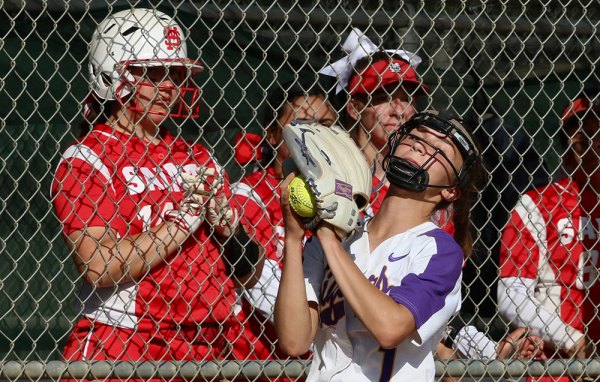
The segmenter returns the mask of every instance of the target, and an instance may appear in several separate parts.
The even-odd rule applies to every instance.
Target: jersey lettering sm
[[[159,144],[149,144],[132,135],[122,134],[105,125],[99,125],[89,134],[69,147],[65,152],[57,168],[52,190],[55,209],[67,235],[88,227],[110,227],[121,237],[138,234],[162,222],[163,213],[179,203],[184,196],[177,180],[182,171],[193,175],[200,166],[209,166],[226,176],[208,151],[198,144],[191,144],[176,138],[165,131]],[[116,287],[100,288],[84,283],[80,296],[84,315],[92,320],[123,328],[137,329],[140,333],[180,325],[216,324],[229,321],[235,296],[232,282],[227,275],[218,244],[211,237],[215,233],[205,224],[182,245],[181,252],[167,260],[140,280],[120,283]],[[225,181],[225,191],[228,197],[232,195]]]

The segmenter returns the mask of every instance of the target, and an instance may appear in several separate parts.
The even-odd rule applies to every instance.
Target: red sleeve
[[[273,225],[267,210],[263,208],[255,201],[253,199],[241,194],[237,193],[233,195],[233,202],[241,213],[241,224],[243,225],[250,237],[258,241],[267,251],[267,253],[276,253],[276,239],[273,230]]]
[[[539,246],[543,244],[541,240],[542,235],[541,232],[533,232],[541,228],[531,220],[524,222],[522,216],[531,217],[536,216],[537,207],[534,207],[534,211],[527,211],[531,206],[527,207],[520,201],[512,212],[510,220],[503,231],[501,241],[499,261],[500,271],[500,277],[518,277],[534,279],[538,277]]]
[[[126,229],[125,224],[116,212],[118,201],[109,180],[86,161],[79,159],[73,159],[61,163],[57,169],[52,185],[53,204],[56,215],[63,225],[64,233],[68,235],[72,232],[90,227],[100,226],[104,227],[109,226],[117,230]]]

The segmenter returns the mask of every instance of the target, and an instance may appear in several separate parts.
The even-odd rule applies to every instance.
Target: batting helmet
[[[126,10],[110,15],[99,24],[94,33],[89,48],[89,73],[92,90],[100,99],[109,100],[122,99],[134,91],[133,83],[134,79],[128,69],[133,66],[144,67],[180,67],[185,70],[185,81],[175,87],[178,92],[181,103],[181,107],[170,114],[174,116],[198,115],[197,99],[199,90],[193,81],[193,75],[201,71],[202,67],[199,63],[188,58],[185,38],[180,27],[173,18],[157,10],[140,8]],[[146,86],[155,86],[153,83]]]

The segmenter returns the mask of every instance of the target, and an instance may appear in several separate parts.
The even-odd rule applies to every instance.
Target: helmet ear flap
[[[128,70],[120,70],[113,73],[108,73],[105,71],[96,71],[92,64],[90,64],[92,87],[98,97],[105,100],[123,100],[129,95],[133,94],[134,88],[132,84],[135,79]]]
[[[115,99],[118,99],[122,101],[122,103],[126,103],[135,92],[135,87],[134,85],[135,79],[129,70],[124,66],[119,65],[120,67],[116,72],[119,76],[111,87],[114,93]]]

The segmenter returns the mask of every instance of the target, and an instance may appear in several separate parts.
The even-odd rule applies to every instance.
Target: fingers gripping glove
[[[196,203],[204,208],[207,221],[214,227],[216,233],[224,237],[228,237],[232,235],[236,228],[238,223],[238,215],[237,210],[230,207],[223,186],[224,183],[222,175],[213,168],[201,166],[196,175],[182,174],[182,187]]]
[[[164,215],[164,220],[175,223],[179,228],[192,234],[198,229],[205,219],[204,208],[191,198],[187,198],[182,201],[179,209],[166,211]]]
[[[314,229],[321,221],[325,221],[333,225],[340,237],[345,237],[352,233],[357,227],[361,211],[368,205],[372,184],[372,178],[369,166],[364,156],[346,131],[338,126],[327,127],[316,123],[294,121],[283,128],[284,141],[289,149],[296,168],[304,175],[315,197],[317,213],[316,217],[307,224],[307,228]]]

